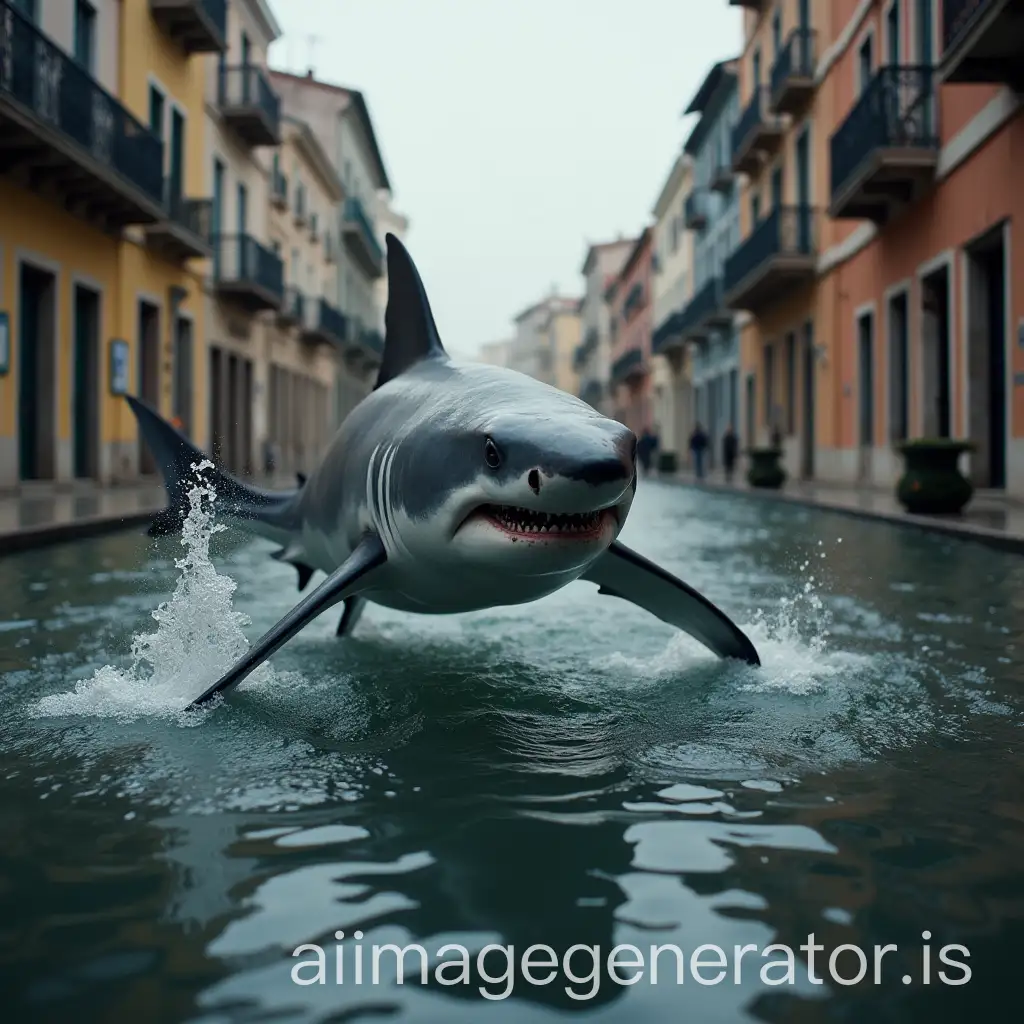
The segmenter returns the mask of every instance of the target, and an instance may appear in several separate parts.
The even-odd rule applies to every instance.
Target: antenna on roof
[[[315,33],[306,35],[306,40],[309,48],[308,73],[308,77],[313,77],[315,65],[315,48],[322,40],[321,36]]]

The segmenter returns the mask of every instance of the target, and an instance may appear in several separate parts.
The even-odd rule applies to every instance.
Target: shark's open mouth
[[[566,537],[587,538],[599,536],[602,532],[608,516],[613,514],[609,508],[585,513],[550,513],[513,506],[488,504],[479,508],[478,512],[507,533],[529,537]]]

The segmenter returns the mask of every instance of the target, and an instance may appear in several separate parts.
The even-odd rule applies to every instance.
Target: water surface
[[[765,666],[728,665],[649,615],[580,582],[535,605],[440,619],[370,607],[350,640],[333,638],[338,612],[323,615],[222,706],[186,717],[178,710],[296,601],[295,570],[267,558],[271,546],[229,530],[213,536],[211,562],[200,517],[187,568],[180,539],[127,533],[5,558],[0,603],[0,984],[11,1021],[549,1021],[569,1013],[598,1021],[955,1021],[1016,1016],[1015,953],[1024,948],[1024,775],[1020,755],[1024,562],[961,541],[769,502],[701,493],[643,481],[622,539],[703,590],[751,633]],[[659,981],[529,984],[518,975],[507,999],[484,1000],[508,984],[421,985],[415,956],[400,987],[385,966],[376,985],[352,981],[355,947],[384,943],[514,948],[635,945],[721,946],[731,957],[726,981],[705,986],[664,958]],[[736,984],[732,961],[735,946],[805,943],[810,932],[823,946],[893,944],[879,985],[812,984],[802,961],[792,984],[763,984],[756,951]],[[951,942],[970,949],[971,981],[957,988],[935,982],[936,949]],[[295,985],[293,949],[319,943],[331,956],[325,985]],[[923,931],[933,948],[930,984],[923,984]],[[344,983],[334,981],[336,949],[350,957]],[[573,962],[580,978],[591,971],[586,955]]]

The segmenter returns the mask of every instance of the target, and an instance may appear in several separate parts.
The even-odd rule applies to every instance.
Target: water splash
[[[187,553],[174,561],[180,573],[173,596],[151,613],[158,626],[155,632],[135,634],[132,642],[130,667],[123,669],[108,665],[97,670],[91,679],[78,682],[73,691],[46,696],[28,710],[35,717],[60,716],[100,716],[128,721],[145,716],[172,717],[184,725],[199,724],[206,712],[184,712],[188,703],[225,672],[249,647],[243,628],[251,623],[248,616],[233,609],[231,601],[237,584],[230,576],[218,573],[209,556],[212,536],[228,528],[215,522],[216,489],[202,474],[214,464],[206,460],[192,466],[196,481],[188,493],[189,512],[184,521],[181,542]],[[249,677],[248,685],[259,685],[272,671],[264,664]]]

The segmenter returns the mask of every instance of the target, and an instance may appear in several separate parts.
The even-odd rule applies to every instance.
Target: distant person
[[[723,436],[722,445],[723,463],[726,481],[731,484],[738,453],[738,438],[730,422]]]
[[[689,439],[689,446],[693,459],[694,468],[697,479],[704,479],[704,459],[709,443],[708,435],[698,421]]]
[[[657,444],[657,440],[651,432],[646,426],[638,442],[637,451],[638,456],[643,472],[645,476],[649,474],[654,450]]]

